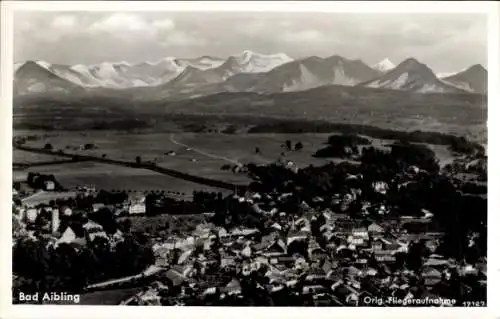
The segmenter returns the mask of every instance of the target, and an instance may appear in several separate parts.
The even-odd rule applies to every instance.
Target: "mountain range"
[[[487,70],[478,64],[455,74],[439,77],[426,65],[413,58],[408,58],[396,66],[388,59],[384,59],[378,63],[370,66],[360,60],[353,60],[336,55],[324,58],[314,56],[300,59],[293,59],[284,53],[270,54],[261,54],[246,50],[225,59],[208,55],[190,59],[167,57],[155,62],[144,62],[133,64],[126,62],[105,62],[94,65],[68,65],[54,64],[43,61],[29,61],[14,64],[14,96],[47,93],[58,93],[67,94],[91,92],[92,94],[110,92],[127,94],[136,99],[186,99],[224,92],[253,92],[262,94],[301,91],[328,85],[352,86],[410,91],[416,93],[476,93],[485,94],[487,90]]]

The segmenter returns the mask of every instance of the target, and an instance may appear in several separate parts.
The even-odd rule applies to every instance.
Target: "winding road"
[[[170,134],[170,141],[175,144],[181,146],[188,148],[189,148],[193,151],[202,155],[215,159],[220,159],[228,162],[237,166],[242,167],[243,165],[242,163],[234,159],[229,158],[222,156],[215,155],[193,147],[178,141],[174,139],[174,134]]]

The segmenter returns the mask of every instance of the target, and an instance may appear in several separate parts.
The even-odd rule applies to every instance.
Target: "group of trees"
[[[318,157],[331,157],[346,158],[355,156],[359,154],[359,146],[364,145],[369,145],[372,143],[367,138],[361,137],[357,135],[330,135],[327,142],[328,146],[324,148],[317,151],[313,156]]]
[[[485,153],[484,147],[480,144],[469,141],[466,138],[462,137],[457,137],[456,139],[452,139],[450,142],[449,147],[450,150],[456,153],[470,155],[479,155],[483,156]]]
[[[302,149],[303,149],[303,145],[301,141],[297,141],[294,145],[293,142],[290,140],[286,140],[284,145],[287,151],[291,151],[293,150],[298,151]]]
[[[411,131],[399,131],[362,124],[340,123],[333,123],[325,121],[295,120],[284,120],[276,119],[267,123],[256,125],[247,132],[252,133],[284,133],[288,134],[303,133],[334,133],[353,136],[358,134],[380,139],[402,141],[412,143],[425,143],[439,145],[455,145],[461,148],[464,144],[468,144],[464,149],[473,148],[477,148],[481,145],[468,141],[468,142],[462,137],[458,137],[454,135],[437,132]]]
[[[45,183],[48,182],[53,182],[54,184],[54,188],[55,190],[59,190],[63,189],[62,185],[57,181],[54,175],[46,175],[38,173],[30,172],[29,172],[27,176],[27,183],[31,188],[36,189],[44,189],[45,187]]]

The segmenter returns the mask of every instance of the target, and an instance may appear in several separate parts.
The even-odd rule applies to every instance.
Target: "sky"
[[[24,11],[14,13],[14,60],[18,62],[29,60],[40,60],[62,64],[94,64],[106,61],[113,62],[126,61],[132,63],[157,60],[169,56],[188,58],[209,55],[225,58],[245,50],[266,54],[285,53],[294,59],[312,56],[327,57],[336,54],[352,59],[360,59],[370,65],[388,57],[395,65],[410,56],[430,66],[435,72],[456,72],[475,64],[481,64],[487,68],[487,15],[455,13],[418,14],[342,13],[286,13],[178,12],[76,12]]]

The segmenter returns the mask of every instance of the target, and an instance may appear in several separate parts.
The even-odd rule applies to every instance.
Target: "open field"
[[[23,205],[32,206],[30,207],[36,206],[40,204],[48,204],[53,200],[64,199],[71,198],[76,196],[76,192],[50,192],[40,191],[36,193],[23,199],[22,200]]]
[[[294,161],[298,166],[319,165],[326,163],[327,159],[312,158],[312,154],[323,147],[330,133],[311,133],[293,134],[271,133],[235,134],[200,133],[134,133],[97,131],[91,131],[84,134],[73,132],[53,132],[45,139],[28,143],[32,146],[42,147],[47,143],[51,143],[55,148],[76,147],[82,144],[91,143],[96,145],[98,149],[90,150],[71,150],[72,153],[100,156],[105,153],[108,158],[123,160],[134,161],[137,156],[141,157],[142,161],[154,161],[160,166],[202,176],[234,182],[248,182],[245,176],[221,170],[221,166],[225,164],[234,165],[234,162],[247,163],[269,163],[281,159]],[[448,160],[451,155],[445,146],[439,145],[430,145],[440,160]],[[290,140],[293,145],[300,140],[304,147],[301,151],[288,152],[281,146],[286,140]],[[391,143],[394,141],[369,138],[376,147]],[[255,154],[255,147],[260,148],[261,154]],[[165,155],[170,151],[175,151],[175,156]],[[184,145],[190,146],[190,151]],[[285,156],[280,156],[283,151]]]
[[[140,191],[159,190],[172,191],[184,193],[189,196],[193,190],[220,191],[218,189],[190,182],[180,179],[152,172],[148,170],[124,167],[99,163],[87,162],[81,162],[79,163],[73,163],[56,165],[42,166],[27,169],[24,173],[31,171],[46,174],[54,174],[57,180],[65,187],[71,189],[78,186],[91,185],[98,189],[113,190],[125,190]]]
[[[317,150],[323,147],[330,134],[307,133],[299,134],[262,133],[248,134],[186,133],[173,134],[163,133],[128,134],[121,132],[94,132],[84,134],[73,132],[53,132],[43,140],[28,142],[32,146],[42,147],[49,142],[56,148],[72,147],[70,152],[74,153],[98,156],[105,154],[107,158],[131,161],[135,161],[136,156],[140,156],[143,162],[154,161],[159,166],[172,169],[199,176],[240,184],[247,184],[251,180],[244,174],[220,169],[224,164],[235,165],[234,163],[270,163],[278,160],[291,161],[300,167],[324,164],[332,160],[311,157]],[[140,169],[90,162],[79,162],[35,167],[16,173],[17,180],[23,180],[23,175],[30,171],[55,175],[57,179],[64,187],[71,188],[83,185],[92,185],[99,189],[118,189],[146,191],[151,190],[161,190],[185,193],[189,196],[195,190],[220,191],[220,189],[213,188],[156,173],[145,169]],[[446,147],[441,145],[430,145],[443,165],[451,161],[453,157]],[[289,139],[293,145],[299,141],[304,145],[301,151],[287,151],[281,146]],[[74,150],[73,148],[85,143],[94,143],[98,148],[93,150]],[[371,139],[374,146],[382,147],[393,142],[389,140]],[[175,151],[175,156],[166,155],[169,151]],[[257,146],[262,154],[254,153]]]
[[[56,156],[44,154],[39,154],[20,150],[14,149],[13,150],[13,163],[20,163],[29,164],[41,162],[45,162],[63,160],[64,158]]]

